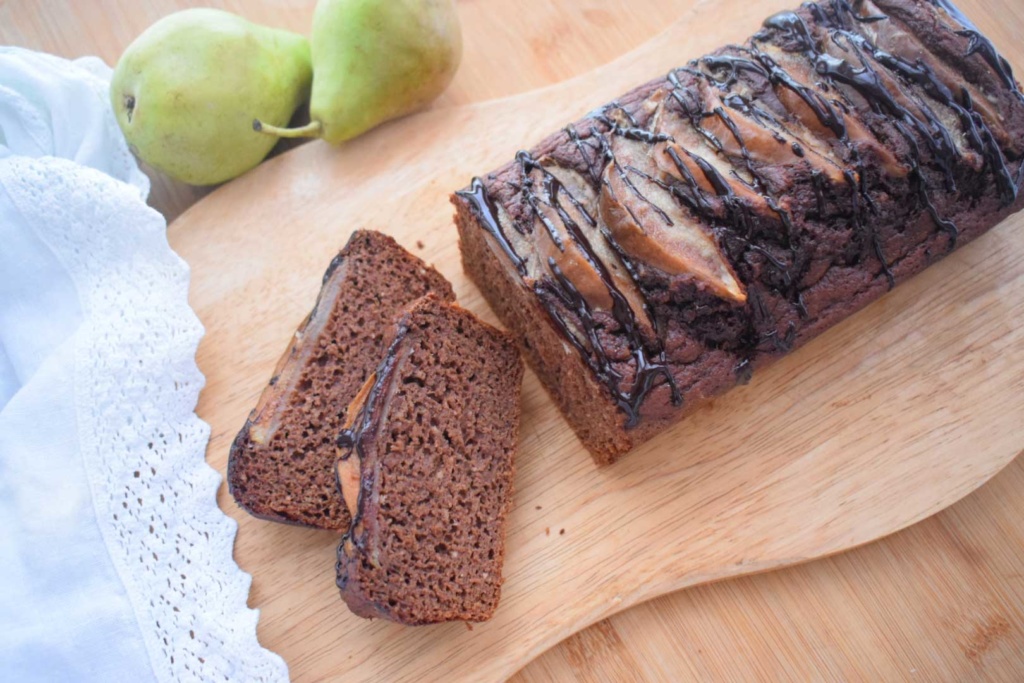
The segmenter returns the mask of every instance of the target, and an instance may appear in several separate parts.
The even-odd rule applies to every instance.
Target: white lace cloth
[[[231,558],[236,524],[219,510],[214,497],[221,478],[203,459],[210,429],[193,413],[204,380],[193,359],[203,329],[187,303],[189,268],[168,246],[163,218],[144,204],[149,182],[138,169],[115,123],[106,92],[111,71],[97,59],[69,61],[13,48],[0,48],[0,679],[14,681],[287,681],[284,660],[259,646],[256,636],[257,611],[246,608],[250,579]]]

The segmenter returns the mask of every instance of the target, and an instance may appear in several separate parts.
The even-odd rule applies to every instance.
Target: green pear
[[[310,43],[301,35],[257,25],[231,13],[212,9],[188,9],[167,16],[148,28],[125,50],[113,74],[110,93],[118,124],[133,150],[144,161],[176,179],[195,185],[217,184],[237,176],[259,164],[274,146],[274,140],[252,130],[253,117],[284,126],[309,95],[312,77]]]
[[[260,119],[253,122],[253,129],[284,137],[320,137],[333,144],[348,140],[384,122],[421,109],[443,92],[453,78],[461,59],[462,43],[458,17],[453,0],[319,0],[314,13],[311,43],[314,74],[310,107],[311,124],[301,128],[282,129]]]

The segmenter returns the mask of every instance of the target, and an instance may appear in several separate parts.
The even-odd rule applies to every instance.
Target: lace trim
[[[47,207],[48,217],[37,226],[39,234],[67,268],[77,288],[85,318],[77,337],[75,386],[82,454],[89,476],[96,513],[109,552],[134,607],[157,678],[162,681],[287,681],[287,668],[282,658],[260,646],[256,637],[257,611],[246,607],[251,580],[233,561],[232,548],[237,526],[215,503],[221,476],[206,464],[204,455],[210,428],[193,413],[204,379],[193,358],[204,329],[187,303],[189,273],[187,265],[168,247],[163,218],[143,204],[137,188],[66,160],[15,158],[20,182],[12,196],[27,214],[34,213],[26,203]]]

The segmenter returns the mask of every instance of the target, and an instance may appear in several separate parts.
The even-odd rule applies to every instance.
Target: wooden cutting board
[[[255,575],[252,605],[262,609],[260,640],[286,658],[295,677],[345,676],[346,680],[499,679],[563,637],[630,604],[689,585],[792,564],[871,541],[940,510],[983,483],[1016,455],[1024,412],[1024,332],[1016,325],[1024,310],[1024,221],[1016,216],[919,277],[610,468],[596,469],[530,372],[524,386],[524,413],[515,510],[510,520],[504,595],[495,619],[470,631],[460,624],[414,629],[350,616],[333,587],[334,535],[259,522],[239,514],[226,496],[221,503],[242,522],[235,552],[241,566]],[[352,230],[363,226],[388,231],[451,278],[462,304],[493,321],[480,296],[462,275],[447,194],[564,123],[645,79],[756,29],[759,18],[792,3],[778,0],[758,3],[756,17],[742,0],[708,1],[637,51],[582,78],[502,101],[431,112],[397,122],[338,150],[317,142],[289,152],[207,197],[172,225],[171,243],[193,268],[192,302],[208,330],[198,357],[209,382],[198,411],[214,428],[208,459],[223,470],[231,434],[240,427],[296,325],[312,305],[324,267]]]

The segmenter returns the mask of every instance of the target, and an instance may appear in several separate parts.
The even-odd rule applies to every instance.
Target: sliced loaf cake
[[[337,583],[344,599],[355,614],[415,625],[457,620],[477,622],[489,619],[499,602],[506,518],[511,503],[514,455],[518,441],[522,363],[509,335],[481,322],[470,313],[431,295],[414,304],[398,321],[396,336],[381,364],[349,407],[346,427],[339,438],[338,482],[355,520],[338,550]]]
[[[1024,207],[1024,94],[995,46],[948,0],[837,0],[803,3],[798,9],[772,15],[744,44],[726,46],[637,87],[553,134],[499,169],[482,175],[454,196],[464,268],[510,331],[569,423],[600,464],[608,464],[767,365],[820,334]]]
[[[254,409],[232,445],[228,468],[229,490],[238,504],[252,514],[265,519],[343,531],[350,525],[350,516],[339,493],[335,479],[336,437],[343,424],[344,410],[387,351],[394,332],[394,317],[410,303],[430,292],[445,300],[455,300],[451,286],[440,274],[406,251],[390,237],[373,231],[357,231],[328,267],[316,305],[296,333]]]

